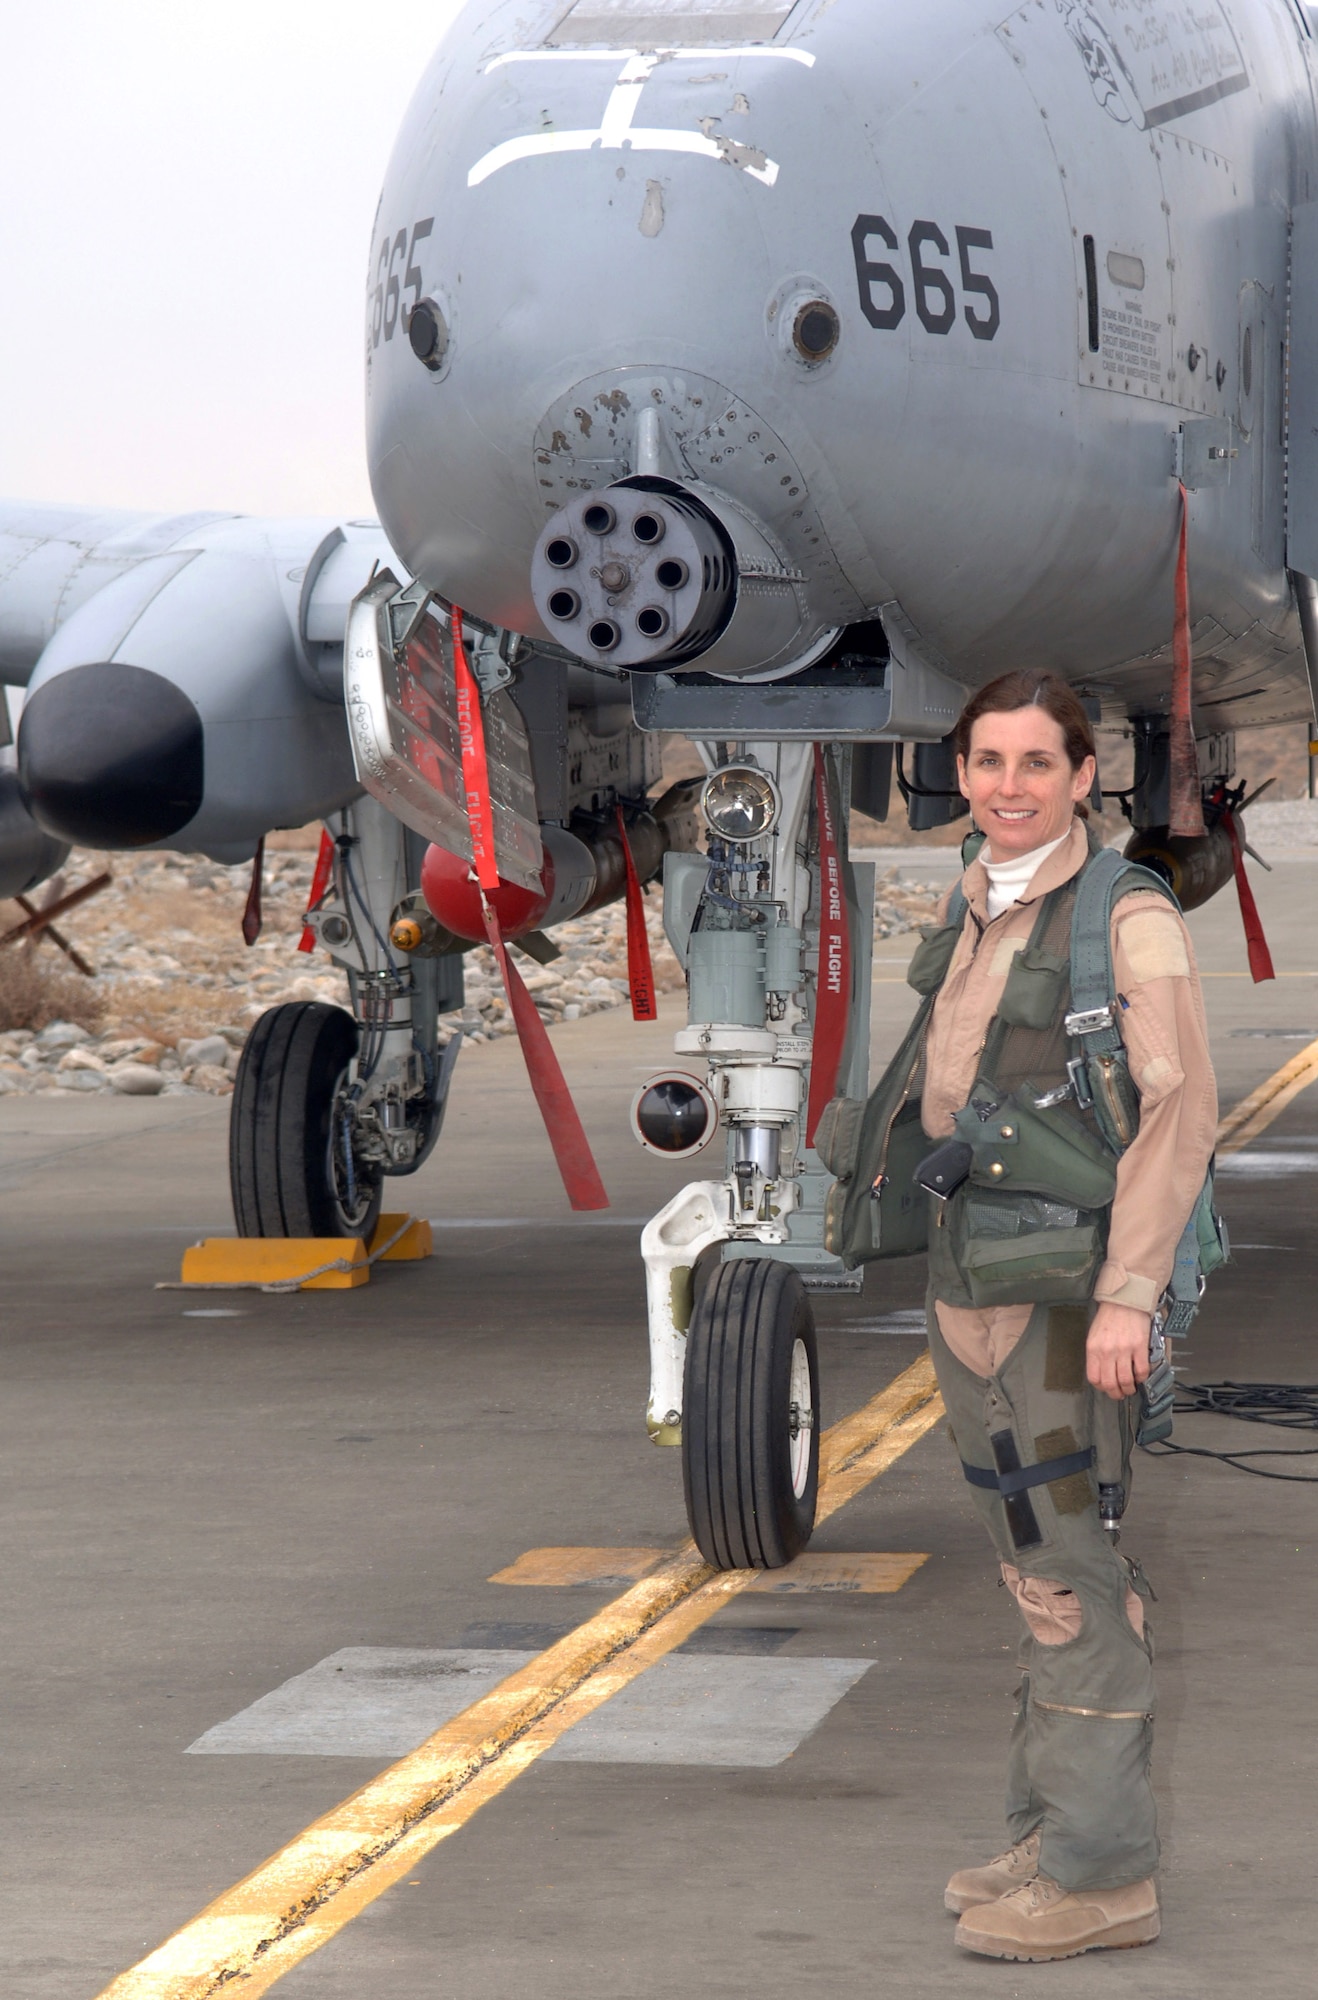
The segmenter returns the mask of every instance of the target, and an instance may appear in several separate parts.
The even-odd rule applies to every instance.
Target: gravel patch
[[[347,982],[322,953],[297,950],[314,863],[314,845],[267,853],[263,892],[264,928],[254,948],[245,947],[239,928],[250,881],[250,867],[225,868],[197,855],[104,855],[75,850],[58,886],[61,894],[108,868],[113,885],[60,919],[60,929],[94,966],[105,1017],[98,1033],[68,1020],[0,1032],[0,1095],[56,1089],[129,1095],[230,1094],[240,1052],[253,1022],[271,1006],[303,999],[347,1005]],[[518,954],[519,969],[543,1019],[551,1026],[628,1004],[625,907],[620,903],[554,930],[561,957],[545,967]],[[441,1038],[457,1032],[476,1043],[515,1033],[490,950],[480,946],[465,957],[465,1003],[460,1013],[441,1017]],[[888,938],[933,921],[939,886],[904,880],[895,866],[879,879],[874,938]],[[680,992],[684,976],[664,937],[658,885],[646,896],[646,917],[658,991]],[[0,908],[0,929],[22,920],[17,905]],[[49,941],[38,948],[42,961],[65,963]]]

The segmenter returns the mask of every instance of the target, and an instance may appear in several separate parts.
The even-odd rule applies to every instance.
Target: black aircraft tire
[[[372,1232],[381,1207],[382,1181],[378,1170],[354,1164],[355,1202],[348,1204],[340,1133],[332,1131],[334,1100],[359,1043],[356,1023],[348,1012],[321,1002],[295,1002],[275,1007],[260,1016],[249,1035],[237,1071],[230,1115],[230,1183],[237,1231],[243,1237],[368,1237]]]
[[[690,1530],[705,1559],[719,1569],[783,1567],[804,1549],[814,1526],[819,1462],[817,1346],[811,1308],[798,1272],[772,1259],[742,1258],[720,1265],[700,1291],[692,1314],[686,1354],[682,1429],[684,1485]],[[805,1390],[809,1426],[794,1425],[793,1409]]]

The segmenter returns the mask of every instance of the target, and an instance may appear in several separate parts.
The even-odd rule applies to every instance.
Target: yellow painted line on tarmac
[[[808,1550],[789,1565],[779,1570],[760,1572],[757,1582],[749,1586],[751,1593],[781,1595],[813,1592],[875,1594],[891,1594],[899,1590],[929,1560],[927,1553],[908,1552],[894,1553],[870,1552],[840,1555]]]
[[[549,1546],[530,1550],[489,1577],[488,1582],[502,1585],[555,1588],[577,1586],[594,1587],[640,1580],[672,1552],[654,1547],[609,1547]]]
[[[574,1587],[616,1587],[639,1579],[653,1570],[672,1552],[658,1547],[551,1547],[532,1549],[487,1579],[492,1583],[542,1588]],[[751,1593],[783,1594],[826,1591],[888,1594],[900,1588],[928,1558],[926,1554],[868,1552],[838,1555],[808,1549],[784,1568],[759,1573],[758,1580],[747,1587]]]
[[[300,1834],[137,1965],[114,1979],[99,2000],[207,2000],[220,1993],[252,2000],[323,1944],[520,1775],[568,1729],[608,1701],[760,1578],[758,1570],[715,1572],[689,1543],[599,1612]],[[861,1409],[823,1435],[817,1520],[825,1521],[924,1437],[944,1413],[927,1353]]]
[[[1307,1046],[1232,1109],[1220,1122],[1217,1134],[1217,1152],[1225,1155],[1240,1151],[1264,1131],[1295,1098],[1318,1078],[1318,1039]]]

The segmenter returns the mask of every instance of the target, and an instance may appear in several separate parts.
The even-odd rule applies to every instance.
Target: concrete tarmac
[[[630,1094],[671,1050],[672,1003],[654,1028],[608,1013],[554,1031],[615,1207],[600,1218],[569,1215],[512,1041],[464,1050],[438,1156],[389,1200],[438,1220],[436,1257],[424,1266],[382,1266],[359,1292],[281,1296],[160,1292],[190,1239],[228,1231],[225,1104],[54,1095],[0,1100],[5,1269],[3,1438],[5,1594],[0,1990],[8,2000],[86,2000],[396,1753],[331,1754],[338,1653],[390,1713],[392,1681],[536,1652],[617,1595],[617,1587],[495,1585],[493,1574],[541,1545],[675,1548],[685,1537],[679,1461],[644,1437],[646,1367],[639,1225],[688,1176],[641,1155],[625,1127]],[[1155,1947],[1033,1968],[965,1958],[941,1903],[947,1873],[998,1850],[1016,1625],[945,1436],[938,1428],[818,1532],[823,1552],[920,1551],[929,1558],[896,1594],[744,1595],[696,1636],[641,1714],[620,1709],[589,1755],[540,1762],[280,1984],[291,2000],[632,2000],[757,1995],[1158,1996],[1158,2000],[1306,1993],[1318,1940],[1310,1851],[1318,1757],[1312,1660],[1318,1489],[1255,1478],[1206,1458],[1141,1456],[1124,1545],[1153,1577],[1161,1702],[1155,1761],[1165,1840],[1164,1937]],[[1236,1248],[1178,1361],[1184,1378],[1318,1382],[1313,1301],[1318,1295],[1318,1095],[1310,1091],[1229,1167],[1220,1190]],[[1281,978],[1253,988],[1231,891],[1194,917],[1225,1109],[1318,1035],[1318,959],[1309,856],[1254,877]],[[923,1261],[873,1268],[863,1294],[818,1301],[826,1423],[854,1409],[919,1355]],[[901,977],[910,939],[877,947],[875,1058],[892,1048],[911,1008]],[[1219,1449],[1308,1442],[1221,1420],[1185,1417],[1177,1441]],[[187,1754],[201,1736],[238,1717],[254,1748]],[[892,855],[913,878],[947,875],[949,856]],[[279,1689],[273,1724],[244,1714]],[[1258,1462],[1308,1474],[1318,1459]]]

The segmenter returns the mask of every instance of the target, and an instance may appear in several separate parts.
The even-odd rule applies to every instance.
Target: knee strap
[[[1083,1450],[1034,1465],[1010,1470],[997,1471],[961,1462],[965,1479],[974,1486],[997,1492],[1007,1498],[1041,1485],[1065,1478],[1090,1469],[1094,1465],[1095,1453],[1093,1446]]]

